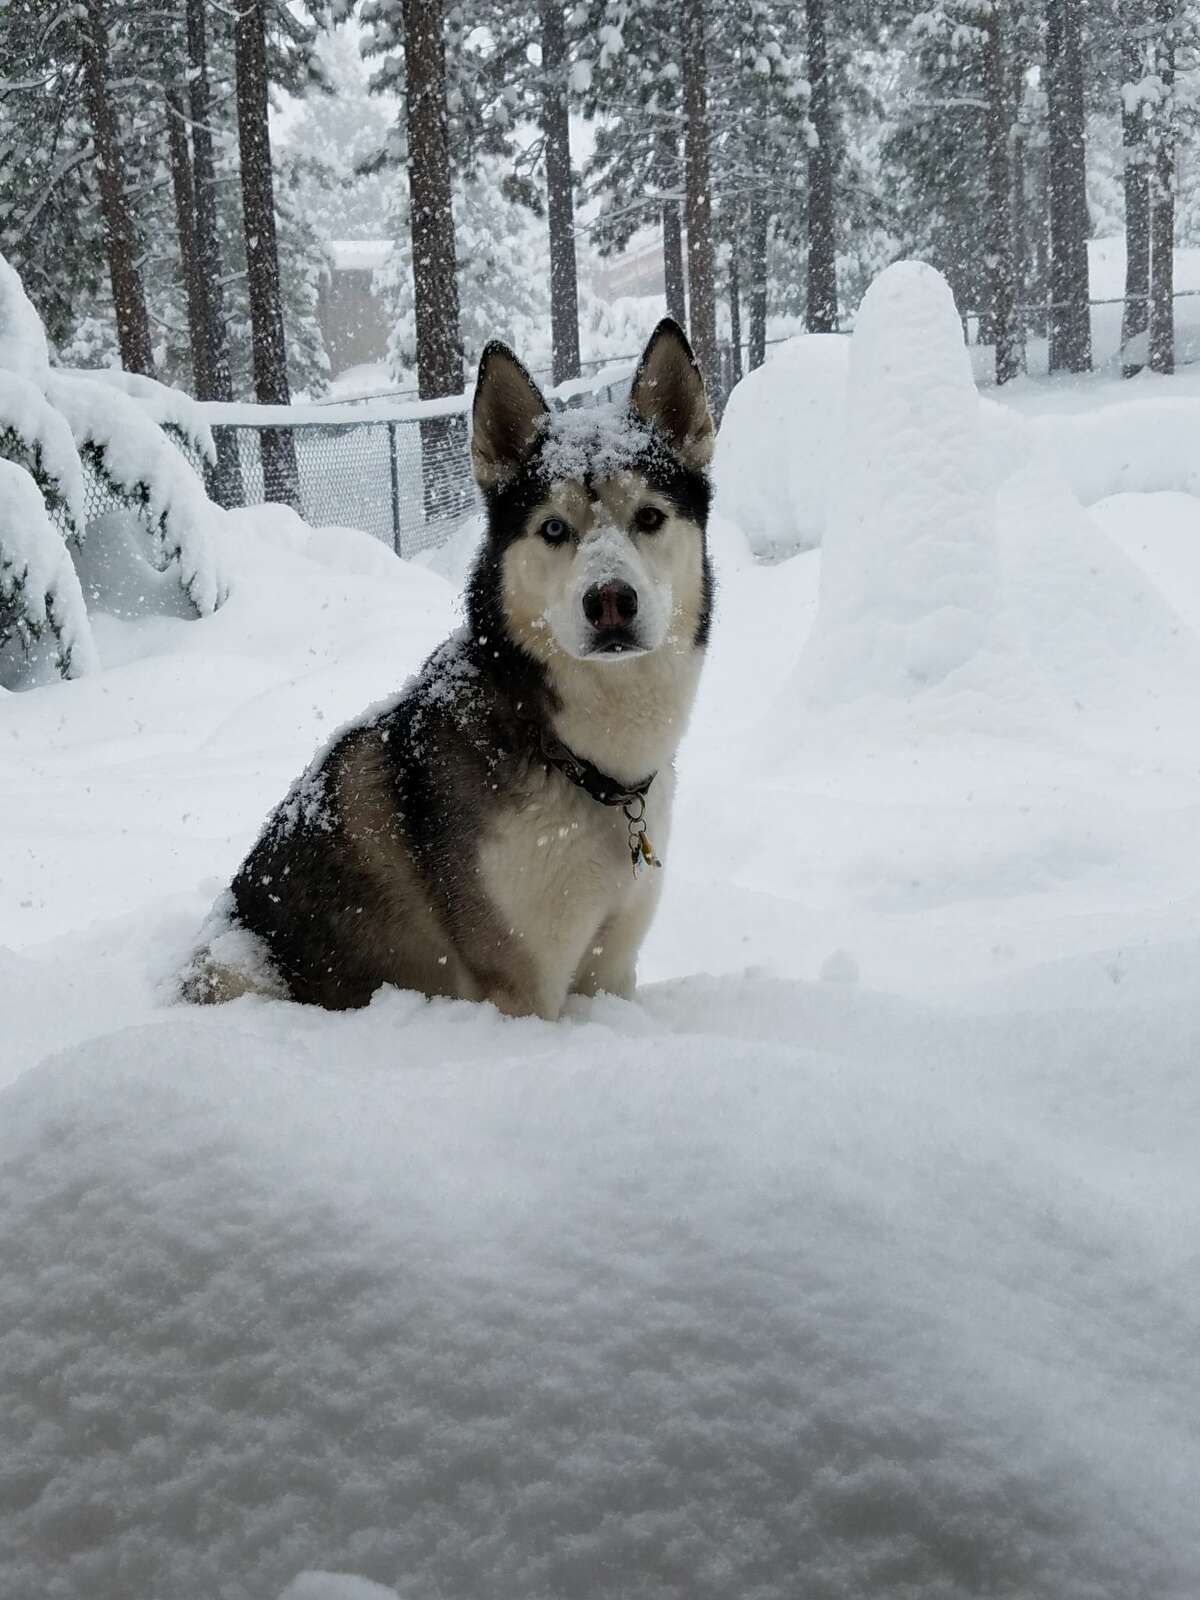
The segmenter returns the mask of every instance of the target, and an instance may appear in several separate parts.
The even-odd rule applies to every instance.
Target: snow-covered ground
[[[733,410],[718,469],[719,625],[682,767],[678,819],[637,1003],[579,1001],[558,1025],[392,992],[346,1016],[253,999],[205,1012],[171,1005],[163,985],[271,805],[333,725],[395,686],[452,625],[467,542],[418,567],[352,530],[310,530],[280,509],[231,514],[218,551],[232,594],[212,617],[98,617],[102,673],[0,700],[1,1006],[5,1015],[0,1144],[0,1593],[15,1600],[317,1600],[504,1600],[831,1599],[1192,1600],[1200,1590],[1200,1162],[1200,515],[1186,427],[1142,478],[1113,458],[1162,443],[1161,385],[1132,385],[1122,434],[1108,405],[1079,402],[1069,423],[977,402],[929,281],[887,278],[860,320],[848,375],[815,358],[820,384],[848,390],[814,509],[784,504],[801,490],[783,422],[772,422],[781,522],[826,546],[761,566],[731,516],[733,471],[772,472]],[[797,377],[796,418],[818,414]]]

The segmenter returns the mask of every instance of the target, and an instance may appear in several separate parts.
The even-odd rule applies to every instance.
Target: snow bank
[[[807,1597],[971,1594],[1059,1599],[1135,1593],[1190,1600],[1200,1575],[1194,1507],[1200,1296],[1187,1267],[1198,1178],[1177,1108],[1189,1043],[1173,1028],[1083,1023],[1067,1057],[1007,1020],[932,1027],[919,1011],[864,1002],[847,1028],[842,989],[700,979],[651,992],[640,1007],[601,1001],[562,1026],[505,1022],[488,1009],[391,994],[354,1017],[255,1003],[208,1015],[178,1013],[79,1047],[23,1078],[0,1099],[0,1224],[7,1316],[0,1330],[0,1398],[7,1421],[0,1518],[8,1592],[33,1595],[51,1571],[58,1600],[149,1600],[157,1594],[268,1596],[311,1567],[356,1573],[406,1595],[792,1596],[801,1571]]]
[[[280,1600],[400,1600],[394,1590],[353,1575],[313,1571],[299,1575],[280,1596]]]
[[[1033,423],[1035,432],[1078,497],[1086,506],[1118,493],[1172,491],[1200,494],[1200,454],[1195,443],[1200,437],[1200,400],[1155,397],[1133,400],[1080,414],[1038,416]]]
[[[95,670],[98,665],[79,581],[62,537],[49,521],[40,491],[30,475],[14,463],[0,457],[0,640],[48,628],[56,638],[60,670],[70,678]],[[15,605],[17,620],[10,614]]]
[[[1074,738],[1108,740],[1116,750],[1145,747],[1147,739],[1185,749],[1197,745],[1195,708],[1177,693],[1178,683],[1200,683],[1200,641],[1170,604],[1170,597],[1157,588],[1090,518],[1055,469],[1041,440],[1025,425],[1012,428],[1008,469],[997,486],[1003,599],[1007,631],[1022,651],[1024,669],[1037,675],[1061,710]]]
[[[217,564],[215,531],[223,514],[207,497],[203,485],[186,460],[145,413],[139,403],[114,386],[51,371],[45,384],[49,402],[64,416],[81,452],[90,446],[102,454],[97,466],[122,494],[143,505],[162,567],[176,562],[180,584],[201,616],[208,614],[222,602],[227,586]]]
[[[742,528],[756,556],[772,561],[819,544],[824,531],[832,455],[839,436],[850,341],[838,335],[805,335],[781,345],[766,364],[745,376],[729,396],[718,436],[713,467],[717,511]]]
[[[820,604],[803,671],[808,694],[826,701],[851,700],[870,693],[901,696],[953,679],[992,644],[996,599],[996,554],[992,508],[983,484],[978,401],[952,295],[942,276],[923,264],[903,261],[879,275],[863,300],[852,340],[842,436],[835,457],[829,524],[823,546]]]

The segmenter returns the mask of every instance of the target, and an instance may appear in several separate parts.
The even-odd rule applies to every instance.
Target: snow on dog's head
[[[488,617],[533,658],[548,667],[564,657],[587,662],[624,662],[667,647],[690,651],[706,641],[712,594],[704,537],[710,493],[706,471],[715,437],[699,370],[681,329],[667,318],[655,330],[643,355],[626,404],[552,412],[524,366],[504,344],[490,343],[481,360],[472,414],[472,464],[488,510],[488,537],[472,580],[471,603],[474,618]]]

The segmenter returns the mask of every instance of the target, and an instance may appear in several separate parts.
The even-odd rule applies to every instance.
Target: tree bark
[[[246,246],[255,390],[257,402],[266,405],[290,405],[278,258],[269,127],[265,21],[265,0],[239,0],[234,32],[236,85],[243,219]],[[264,428],[260,433],[265,498],[300,507],[299,482],[292,430]]]
[[[667,313],[682,327],[686,327],[686,295],[683,256],[681,212],[678,194],[680,178],[676,135],[663,123],[656,134],[656,179],[666,198],[662,200],[660,214],[664,271],[664,288]]]
[[[182,91],[172,88],[166,96],[167,145],[172,184],[181,270],[186,293],[190,355],[193,377],[193,392],[198,399],[206,395],[209,385],[204,299],[196,248],[194,208],[194,186]]]
[[[1150,367],[1159,374],[1174,373],[1175,361],[1173,266],[1175,210],[1175,171],[1174,87],[1175,73],[1175,0],[1155,0],[1157,74],[1164,93],[1156,108],[1150,225],[1151,241],[1151,273],[1149,315]]]
[[[406,78],[406,115],[418,389],[421,399],[457,394],[463,391],[463,356],[447,120],[444,27],[444,0],[403,0]],[[458,418],[423,420],[421,430],[425,515],[429,521],[452,514],[457,507],[451,485],[458,481],[449,464],[463,449],[462,429]]]
[[[1091,348],[1087,245],[1089,227],[1086,198],[1085,113],[1079,0],[1046,0],[1046,38],[1049,145],[1048,149],[1052,309],[1049,362],[1050,370],[1087,371],[1091,366]]]
[[[703,376],[714,415],[720,414],[719,356],[717,347],[709,124],[708,119],[704,0],[682,0],[682,55],[684,98],[688,281],[691,316],[690,329],[692,347]]]
[[[809,332],[829,333],[837,331],[838,309],[833,179],[834,175],[833,120],[831,89],[829,81],[825,0],[807,0],[808,77],[810,84],[809,116],[816,137],[808,156],[808,247],[806,325]]]
[[[189,100],[191,127],[195,249],[205,343],[204,386],[196,388],[199,399],[228,403],[234,396],[226,335],[221,255],[217,231],[216,182],[211,123],[211,95],[208,71],[205,0],[185,0],[190,77]],[[213,429],[218,459],[208,487],[219,503],[227,507],[244,503],[240,453],[235,430],[219,427]]]
[[[1134,346],[1143,340],[1149,325],[1150,261],[1150,196],[1146,123],[1142,104],[1131,106],[1122,92],[1123,179],[1124,183],[1126,260],[1121,338],[1122,372],[1127,378],[1138,374],[1145,363]],[[1145,54],[1136,32],[1144,21],[1144,0],[1124,0],[1122,7],[1122,90],[1140,83],[1146,74]]]
[[[728,294],[730,314],[730,371],[731,387],[741,381],[743,370],[741,339],[741,303],[738,247],[739,243],[736,217],[732,233],[729,263]]]
[[[1017,310],[1015,255],[1011,218],[1010,116],[1002,19],[998,0],[994,0],[988,12],[980,17],[984,34],[983,73],[987,106],[985,135],[988,182],[988,251],[996,384],[1001,386],[1018,376],[1021,370],[1021,341]]]
[[[661,211],[663,243],[666,312],[682,327],[686,327],[687,314],[680,209],[678,201],[671,199],[663,202]]]
[[[550,261],[552,357],[552,380],[555,385],[579,376],[580,365],[578,295],[566,71],[567,53],[562,0],[542,0],[542,49],[543,95],[542,126],[545,144]]]
[[[139,242],[126,191],[124,158],[109,90],[108,69],[108,22],[104,0],[87,0],[80,17],[85,95],[95,152],[95,164],[101,203],[102,231],[109,270],[120,355],[125,370],[153,377],[154,362],[144,288],[139,261]]]
[[[462,348],[446,103],[443,0],[403,0],[410,212],[419,395],[424,399],[463,392]]]
[[[765,363],[767,309],[767,252],[769,217],[765,203],[756,196],[750,205],[749,248],[750,288],[749,293],[749,338],[748,365],[752,371]]]

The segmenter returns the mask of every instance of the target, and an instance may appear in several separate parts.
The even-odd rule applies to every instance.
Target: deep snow
[[[213,1012],[171,1006],[163,984],[266,814],[334,724],[394,688],[451,626],[467,539],[420,567],[347,530],[309,531],[283,510],[231,515],[217,553],[231,597],[212,617],[98,617],[102,674],[1,699],[0,835],[6,840],[0,959],[8,1086],[0,1102],[0,1594],[30,1600],[386,1600],[532,1600],[536,1597],[1191,1599],[1200,1589],[1200,1285],[1197,1274],[1200,829],[1200,504],[1174,483],[1080,505],[1037,421],[983,409],[977,475],[954,490],[995,565],[982,670],[813,697],[804,662],[814,615],[853,634],[863,615],[821,584],[820,551],[757,566],[739,527],[718,516],[719,623],[681,769],[679,812],[638,1002],[580,1001],[554,1026],[392,992],[351,1016],[247,999]],[[847,409],[889,434],[883,391],[852,373]],[[855,513],[860,560],[906,547]],[[902,569],[888,603],[917,614]]]

